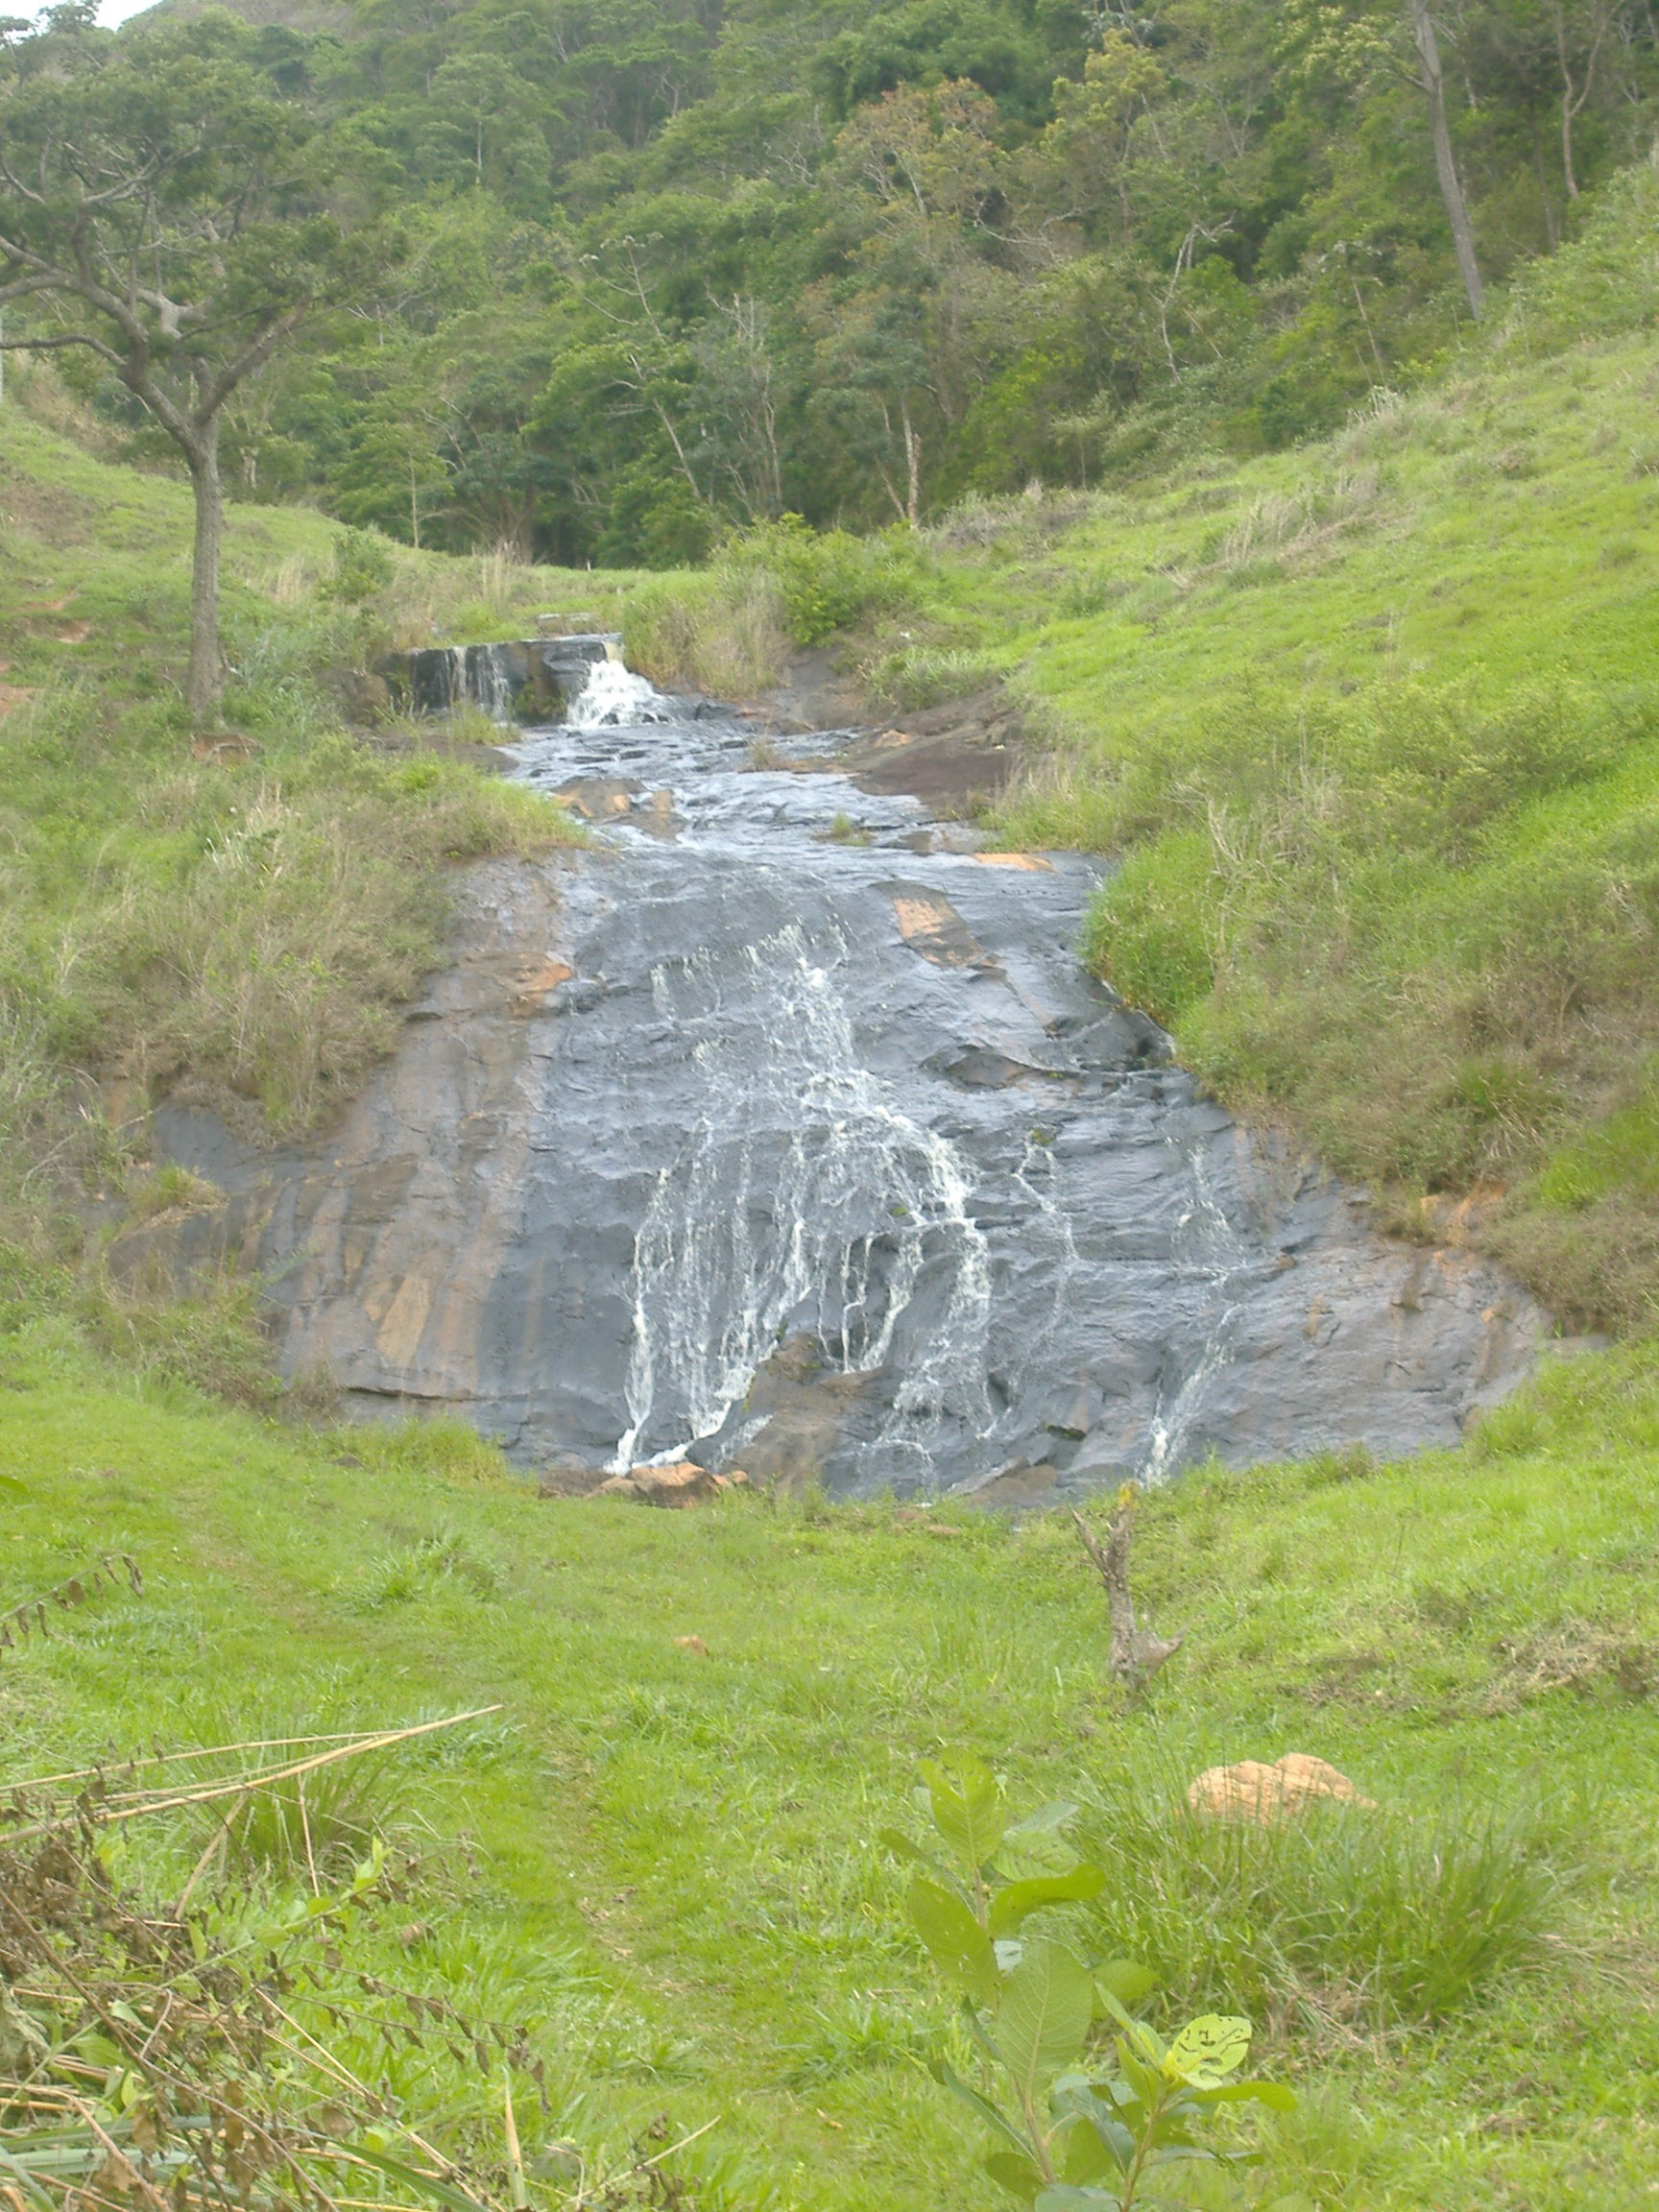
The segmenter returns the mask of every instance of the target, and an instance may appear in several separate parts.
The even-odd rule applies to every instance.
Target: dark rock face
[[[1400,1246],[1371,1234],[1350,1192],[1202,1101],[1157,1029],[1088,976],[1070,951],[1095,871],[1086,860],[922,849],[920,807],[830,776],[746,770],[745,733],[728,718],[680,716],[613,664],[586,694],[579,722],[526,734],[513,750],[533,782],[584,795],[610,843],[539,866],[493,864],[474,873],[451,967],[411,1014],[404,1046],[325,1142],[272,1159],[242,1152],[203,1117],[167,1117],[168,1150],[228,1192],[220,1211],[130,1233],[116,1262],[234,1254],[268,1275],[287,1370],[327,1369],[362,1411],[439,1404],[464,1413],[565,1489],[589,1487],[594,1470],[669,1458],[849,1491],[966,1491],[1012,1504],[1172,1472],[1212,1453],[1234,1464],[1363,1442],[1384,1454],[1454,1439],[1468,1413],[1528,1371],[1542,1317],[1492,1266],[1464,1250]],[[843,813],[863,841],[822,836]]]

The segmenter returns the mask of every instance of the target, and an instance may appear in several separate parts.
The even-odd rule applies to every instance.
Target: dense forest
[[[110,35],[77,0],[0,30],[0,70],[118,69],[180,46],[303,111],[312,203],[375,234],[360,281],[229,407],[223,445],[228,481],[246,498],[316,500],[340,517],[438,549],[503,545],[523,556],[605,565],[694,563],[727,528],[786,513],[860,529],[934,515],[968,493],[1108,481],[1200,445],[1247,454],[1325,433],[1370,389],[1407,390],[1441,364],[1510,269],[1573,233],[1599,180],[1648,149],[1659,122],[1659,29],[1651,0],[1442,0],[1431,17],[1423,0],[247,0],[232,13],[170,0]],[[60,353],[60,365],[140,453],[160,436],[94,355]]]

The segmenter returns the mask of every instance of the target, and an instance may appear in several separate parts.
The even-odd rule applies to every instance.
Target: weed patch
[[[1286,2034],[1331,2044],[1447,2018],[1479,2001],[1507,1972],[1540,1962],[1545,1939],[1559,1921],[1561,1882],[1515,1816],[1455,1808],[1418,1817],[1321,1802],[1267,1824],[1196,1815],[1179,1791],[1125,1776],[1107,1786],[1095,1779],[1078,1832],[1079,1841],[1107,1871],[1109,1905],[1093,1908],[1098,1938],[1147,1961],[1166,1983],[1176,2009],[1237,2003]]]

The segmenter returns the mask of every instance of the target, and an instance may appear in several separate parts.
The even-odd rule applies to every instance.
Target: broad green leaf
[[[1118,2162],[1095,2128],[1079,2115],[1064,2132],[1063,2147],[1056,2159],[1068,2183],[1083,2184],[1105,2178]],[[1055,2156],[1055,2145],[1051,2137],[1050,2153]]]
[[[1047,1802],[1023,1817],[1006,1832],[1013,1838],[1050,1834],[1060,1829],[1077,1814],[1079,1807],[1073,1802],[1055,1800]]]
[[[1158,1984],[1159,1977],[1142,1963],[1129,1959],[1118,1959],[1107,1961],[1094,1970],[1096,1987],[1104,1999],[1109,1994],[1120,2008],[1129,2008],[1142,2001]]]
[[[1083,2048],[1094,2014],[1094,1987],[1087,1970],[1068,1948],[1052,1941],[1028,1944],[1020,1966],[1004,1982],[994,2032],[1000,2058],[1017,2082],[1022,2102],[1036,2102],[1053,2076],[1072,2064]]]
[[[928,1790],[932,1817],[945,1840],[975,1869],[989,1862],[1006,1831],[1007,1817],[1002,1795],[990,1769],[970,1752],[959,1750],[946,1754],[942,1761],[922,1761],[920,1770]]]
[[[1058,2116],[1070,2115],[1092,2131],[1105,2155],[1122,2171],[1126,2171],[1137,2149],[1135,2135],[1119,2117],[1117,2108],[1086,2080],[1073,2077],[1070,2081],[1058,2087],[1053,2108]],[[1094,2175],[1074,2171],[1074,2143],[1068,2152],[1068,2178],[1077,2181],[1093,2178]]]
[[[1238,2017],[1202,2016],[1184,2028],[1169,2046],[1162,2061],[1166,2077],[1202,2088],[1213,2087],[1241,2065],[1248,2054],[1252,2033],[1250,2022]]]
[[[1295,2092],[1284,2084],[1259,2080],[1241,2081],[1226,2082],[1199,2089],[1194,2092],[1195,2101],[1207,2106],[1223,2102],[1254,2101],[1279,2112],[1290,2112],[1298,2106]]]
[[[1044,2186],[1044,2177],[1039,2168],[1027,2155],[1011,2152],[998,2152],[990,2154],[984,2162],[986,2172],[1003,2187],[1025,2203],[1029,2203]]]
[[[1037,2199],[1032,2212],[1120,2212],[1120,2198],[1117,2192],[1098,2188],[1061,2184],[1045,2190]]]
[[[992,1942],[961,1897],[920,1874],[912,1882],[907,1900],[911,1920],[928,1952],[940,1969],[980,2002],[995,2008],[998,2002],[1000,1982]]]
[[[1108,1985],[1097,1981],[1096,1990],[1101,2009],[1124,2030],[1128,2043],[1140,2056],[1142,2061],[1157,2067],[1162,2067],[1166,2048],[1162,2040],[1147,2024],[1133,2017]],[[1118,2038],[1118,2049],[1123,2050],[1123,2038]]]
[[[1082,1901],[1098,1895],[1105,1886],[1106,1876],[1101,1867],[1085,1862],[1059,1875],[1012,1882],[997,1891],[991,1902],[988,1916],[989,1931],[994,1937],[1014,1930],[1030,1913],[1047,1905]]]
[[[1167,2093],[1168,2083],[1156,2065],[1148,2065],[1137,2055],[1124,2038],[1118,2038],[1118,2057],[1129,2084],[1143,2106],[1150,2107],[1158,2104]]]
[[[996,2104],[963,2080],[945,2060],[932,2061],[930,2070],[935,2080],[971,2109],[996,2133],[1001,2136],[1022,2157],[1031,2158],[1031,2147],[1024,2136]]]
[[[936,1859],[901,1832],[888,1826],[878,1831],[878,1841],[894,1856],[915,1864],[930,1867],[936,1866]]]

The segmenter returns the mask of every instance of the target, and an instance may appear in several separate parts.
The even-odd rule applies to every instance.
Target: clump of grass
[[[783,601],[775,582],[762,570],[719,568],[659,579],[633,591],[624,614],[624,644],[629,662],[661,685],[703,691],[716,697],[743,700],[758,694],[782,679],[791,650]]]
[[[368,1855],[376,1839],[386,1839],[398,1813],[389,1767],[370,1757],[323,1767],[310,1773],[252,1791],[226,1825],[227,1863],[234,1875],[253,1871],[279,1881],[338,1880]]]
[[[251,1278],[228,1274],[202,1276],[183,1292],[168,1279],[135,1286],[117,1284],[102,1273],[86,1272],[68,1297],[69,1309],[90,1343],[162,1392],[180,1391],[270,1412],[281,1406],[285,1391],[272,1368],[270,1347],[261,1323],[259,1284]]]
[[[790,2047],[782,2082],[791,2089],[809,2090],[853,2075],[887,2068],[914,2069],[928,2062],[935,2039],[917,2020],[897,2014],[874,1999],[852,1999],[832,2008],[814,2008],[813,2029],[806,2038]]]
[[[868,681],[876,695],[901,709],[917,711],[977,692],[996,681],[1002,669],[996,656],[967,650],[913,645],[878,660],[869,673]]]
[[[142,1221],[169,1214],[200,1211],[220,1204],[223,1194],[216,1187],[176,1164],[167,1164],[140,1180],[129,1184],[126,1196],[131,1217]]]
[[[499,1446],[455,1417],[436,1416],[385,1426],[375,1425],[338,1431],[337,1441],[351,1461],[416,1479],[436,1478],[457,1487],[470,1489],[503,1488],[520,1491],[523,1480],[513,1475]]]
[[[454,860],[577,841],[567,814],[526,790],[429,753],[391,761],[326,729],[241,771],[180,760],[165,719],[113,729],[90,694],[61,691],[0,726],[12,804],[23,822],[8,870],[13,896],[0,930],[0,1000],[12,1017],[0,1033],[0,1106],[13,1120],[39,1113],[45,1057],[69,1067],[221,1106],[252,1101],[266,1130],[286,1136],[306,1127],[388,1045],[394,1007],[437,959],[447,903],[443,869]]]
[[[503,1582],[500,1569],[453,1529],[443,1529],[397,1547],[370,1563],[349,1596],[352,1609],[368,1614],[417,1601],[449,1591],[487,1600],[497,1595]]]
[[[1108,1885],[1094,1914],[1099,1944],[1143,1960],[1159,1973],[1173,2013],[1232,2007],[1271,2024],[1281,2032],[1341,2042],[1406,2025],[1440,2021],[1482,2001],[1504,1976],[1536,1963],[1556,1919],[1563,1885],[1520,1819],[1470,1807],[1446,1806],[1427,1816],[1331,1803],[1268,1825],[1201,1817],[1188,1807],[1180,1780],[1123,1776],[1093,1791],[1077,1831],[1078,1845],[1107,1869]]]

